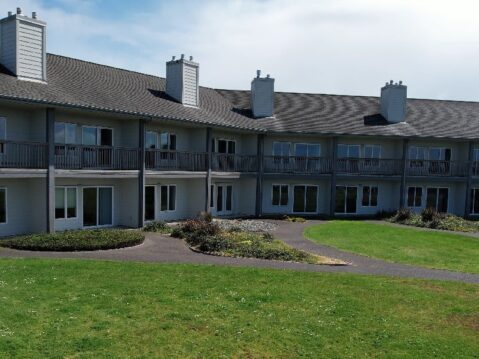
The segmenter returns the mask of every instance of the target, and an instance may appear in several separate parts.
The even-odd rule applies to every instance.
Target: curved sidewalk
[[[185,244],[182,240],[151,233],[147,234],[145,242],[141,245],[129,248],[90,252],[44,252],[22,251],[0,248],[0,258],[31,258],[86,259],[145,262],[178,263],[222,265],[264,268],[285,269],[318,272],[351,273],[374,275],[458,281],[463,282],[479,284],[479,275],[429,269],[406,265],[391,263],[345,252],[326,246],[320,245],[303,238],[303,229],[311,224],[324,223],[320,221],[309,221],[305,224],[284,222],[274,222],[279,226],[274,235],[293,247],[326,256],[343,260],[352,264],[347,266],[328,266],[244,258],[234,258],[211,256],[193,252]]]

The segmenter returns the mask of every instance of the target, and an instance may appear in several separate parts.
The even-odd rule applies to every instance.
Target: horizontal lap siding
[[[18,31],[18,43],[19,47],[18,52],[18,76],[38,79],[43,80],[44,63],[43,34],[44,29],[42,27],[24,23],[20,21]]]
[[[183,103],[194,106],[198,106],[198,94],[197,81],[198,69],[195,67],[187,66],[187,64],[184,68],[184,91],[183,95],[184,95]]]

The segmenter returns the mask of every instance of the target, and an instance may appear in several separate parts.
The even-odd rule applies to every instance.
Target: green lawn
[[[337,274],[326,274],[207,266],[150,264],[63,260],[0,260],[0,358],[15,358],[231,358],[473,358],[479,358],[479,285]]]
[[[385,223],[379,224],[357,221],[332,221],[325,224],[312,226],[305,230],[305,236],[315,242],[335,247],[343,250],[393,262],[417,265],[434,268],[473,273],[479,273],[479,239],[464,235],[433,231],[428,231],[411,228],[403,228]]]

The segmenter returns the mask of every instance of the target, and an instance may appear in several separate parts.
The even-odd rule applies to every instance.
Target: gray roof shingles
[[[195,123],[263,132],[359,135],[472,139],[479,138],[479,103],[473,102],[409,99],[406,122],[395,124],[387,124],[379,114],[379,101],[377,97],[289,93],[279,92],[275,94],[275,117],[253,120],[250,109],[250,92],[237,90],[218,90],[200,87],[200,108],[186,107],[168,97],[165,93],[166,80],[162,78],[60,56],[48,54],[47,61],[48,84],[43,84],[18,80],[0,68],[0,98],[12,99],[56,105],[71,106],[88,109],[114,112],[191,122]]]

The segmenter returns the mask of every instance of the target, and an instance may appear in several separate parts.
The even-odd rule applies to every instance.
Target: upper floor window
[[[320,144],[308,143],[296,143],[295,146],[295,156],[300,157],[320,157],[320,155],[321,149]]]
[[[235,140],[223,139],[212,139],[212,152],[220,153],[225,154],[235,154],[236,152],[236,142]]]
[[[163,132],[147,131],[145,138],[145,148],[150,149],[158,149],[166,151],[172,151],[176,150],[176,135],[170,132],[164,131]]]
[[[55,125],[55,143],[60,144],[75,144],[76,142],[76,128],[77,128],[76,124],[66,123],[60,122],[56,122]]]
[[[352,144],[339,144],[338,147],[338,157],[341,158],[359,158],[360,156],[360,145]]]
[[[449,161],[451,158],[451,149],[447,148],[430,148],[429,151],[429,160],[436,161]]]
[[[475,148],[477,149],[473,149],[473,161],[479,161],[479,148]]]
[[[82,129],[82,142],[84,145],[95,146],[109,146],[109,147],[113,146],[113,129],[109,128],[98,127],[90,126],[84,126]]]
[[[0,141],[2,140],[6,140],[6,123],[7,119],[4,117],[0,117]],[[2,143],[0,145],[0,154],[3,154],[5,149],[5,145],[6,144]]]
[[[365,145],[364,148],[364,158],[373,159],[379,159],[381,155],[381,146],[379,145]]]
[[[409,159],[412,160],[425,160],[426,158],[426,147],[412,146],[409,149]]]
[[[274,142],[273,145],[273,156],[277,156],[286,157],[290,156],[290,151],[291,143],[289,142]]]

